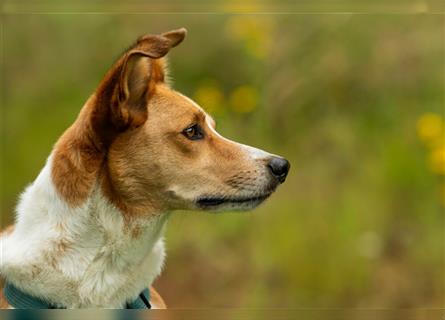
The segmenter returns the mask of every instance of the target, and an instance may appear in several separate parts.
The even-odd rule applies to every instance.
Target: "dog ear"
[[[146,103],[151,90],[153,89],[155,83],[164,82],[164,64],[159,59],[165,56],[171,48],[175,47],[185,38],[186,30],[182,28],[159,35],[148,35],[139,38],[134,46],[124,54],[122,58],[119,77],[116,91],[117,95],[114,100],[113,111],[114,117],[114,121],[119,127],[138,126],[144,123],[147,117]]]
[[[125,55],[114,92],[114,94],[111,106],[112,110],[112,121],[120,130],[131,125],[138,126],[145,122],[147,116],[146,105],[150,79],[150,57],[147,52],[135,50],[132,50]]]
[[[172,47],[174,47],[181,43],[184,39],[187,33],[187,31],[185,28],[181,28],[179,29],[173,30],[162,34],[161,36],[166,38],[170,40],[171,46]]]
[[[140,37],[135,44],[124,56],[123,67],[121,73],[120,81],[121,93],[124,98],[131,98],[131,93],[136,94],[136,98],[142,94],[141,90],[143,84],[150,80],[155,82],[164,81],[163,76],[156,67],[162,67],[162,63],[158,60],[167,54],[170,49],[176,46],[183,41],[186,35],[186,29],[182,28],[164,33],[160,35],[149,35]]]
[[[96,91],[96,116],[103,119],[108,118],[117,131],[122,131],[130,127],[136,127],[141,125],[147,120],[147,114],[146,105],[150,94],[153,90],[155,84],[164,81],[164,64],[161,58],[165,56],[171,48],[175,47],[184,39],[187,31],[183,28],[158,35],[147,35],[138,38],[135,44],[130,47],[114,65],[104,78]]]

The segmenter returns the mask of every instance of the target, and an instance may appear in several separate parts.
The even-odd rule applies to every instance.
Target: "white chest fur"
[[[0,271],[2,276],[27,292],[61,304],[69,308],[94,307],[120,308],[128,301],[133,299],[160,274],[165,254],[163,239],[163,231],[169,214],[158,214],[149,219],[136,219],[131,222],[131,228],[125,222],[121,213],[105,199],[98,187],[83,205],[72,209],[58,196],[51,179],[51,156],[35,182],[28,187],[22,195],[17,210],[16,226],[12,233],[0,238],[1,252]],[[132,230],[137,230],[137,236]]]

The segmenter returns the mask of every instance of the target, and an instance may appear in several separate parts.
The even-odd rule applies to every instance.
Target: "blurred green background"
[[[202,14],[12,14],[3,16],[2,45],[3,64],[1,182],[1,216],[3,225],[12,222],[15,203],[22,189],[36,177],[57,138],[74,120],[81,107],[118,55],[141,34],[161,32],[184,26],[189,32],[187,40],[169,54],[171,75],[176,89],[195,99],[216,118],[218,130],[229,138],[285,156],[293,164],[288,180],[266,204],[251,213],[212,214],[179,212],[170,221],[167,234],[168,257],[164,273],[155,284],[171,308],[215,307],[444,307],[444,255],[445,155],[443,105],[444,101],[444,19],[442,15],[389,14],[260,14]]]

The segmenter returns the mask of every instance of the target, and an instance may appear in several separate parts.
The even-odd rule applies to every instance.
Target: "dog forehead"
[[[165,116],[168,116],[171,120],[176,119],[180,120],[185,118],[189,118],[191,120],[204,120],[208,115],[198,104],[188,97],[176,91],[164,86],[160,86],[156,93],[157,98],[155,98],[153,103],[158,112]]]

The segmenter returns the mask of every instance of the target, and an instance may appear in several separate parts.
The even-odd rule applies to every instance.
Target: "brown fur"
[[[181,95],[172,90],[164,84],[158,84],[148,102],[149,115],[147,121],[141,126],[118,135],[109,147],[105,173],[102,182],[104,192],[113,203],[129,216],[151,212],[159,212],[180,208],[186,205],[172,194],[169,196],[168,188],[170,184],[179,182],[185,185],[191,183],[190,188],[199,181],[205,182],[213,178],[216,188],[231,187],[225,183],[220,187],[220,184],[229,178],[229,173],[242,171],[247,175],[252,164],[235,144],[230,141],[221,139],[209,130],[205,132],[206,138],[200,142],[189,141],[181,134],[182,130],[191,124],[196,123],[205,129],[207,116]],[[191,176],[195,177],[194,181],[188,181]],[[180,167],[183,174],[177,173]]]
[[[131,128],[135,128],[143,124],[147,118],[146,101],[158,82],[164,82],[164,61],[149,58],[160,58],[166,54],[170,48],[177,45],[185,35],[184,29],[158,36],[143,36],[120,58],[106,75],[95,93],[87,102],[73,125],[64,133],[55,146],[52,174],[53,180],[57,189],[67,202],[73,206],[78,206],[88,197],[103,165],[107,149],[119,133]]]
[[[166,63],[162,58],[173,47],[180,43],[185,37],[185,30],[181,29],[159,35],[142,37],[122,55],[106,75],[95,92],[87,101],[73,125],[65,132],[56,144],[53,153],[51,177],[60,196],[72,207],[81,206],[91,194],[94,187],[98,187],[113,205],[120,209],[127,223],[128,232],[135,238],[142,232],[137,225],[130,222],[137,217],[148,216],[177,209],[196,208],[196,190],[205,196],[210,194],[236,197],[242,191],[251,193],[253,198],[259,195],[256,186],[261,185],[261,192],[267,196],[277,187],[277,181],[265,178],[267,159],[250,156],[246,148],[222,137],[216,133],[214,120],[192,101],[169,87],[166,81]],[[184,130],[196,125],[202,129],[203,138],[193,142],[184,135]],[[154,289],[150,288],[152,295],[152,302],[159,307],[165,307],[165,303]],[[62,241],[57,248],[60,256],[72,245]],[[0,293],[0,305],[5,302]],[[63,225],[57,227],[63,233]],[[195,191],[189,196],[188,190]]]
[[[175,195],[167,190],[170,184],[178,177],[177,170],[186,160],[191,170],[195,172],[202,167],[203,158],[208,159],[208,172],[219,183],[228,179],[227,173],[242,170],[247,172],[252,164],[235,144],[218,136],[206,129],[206,141],[195,143],[184,138],[180,133],[189,125],[198,124],[203,128],[207,127],[207,119],[213,128],[215,122],[188,99],[169,88],[165,81],[165,62],[161,59],[152,59],[165,55],[172,45],[176,45],[181,36],[168,33],[169,37],[176,37],[173,43],[166,41],[166,36],[144,36],[120,58],[107,74],[92,97],[88,100],[74,124],[65,132],[56,145],[54,152],[52,176],[57,189],[64,199],[73,206],[81,205],[90,194],[95,183],[99,183],[108,199],[124,213],[125,217],[130,220],[136,215],[165,211],[182,207],[184,203],[178,200]],[[168,166],[173,175],[165,176],[159,168]],[[232,182],[223,186],[238,189],[239,185]],[[204,174],[196,179],[207,179],[209,175]],[[211,168],[210,163],[218,163],[217,167]],[[185,172],[182,176],[187,179]]]
[[[0,289],[1,287],[0,294],[0,309],[8,309],[10,306],[5,297],[4,296],[3,291],[4,283],[4,279],[0,278]]]

